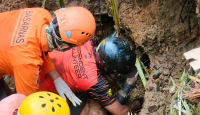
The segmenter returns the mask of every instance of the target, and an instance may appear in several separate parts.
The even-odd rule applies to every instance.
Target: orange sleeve
[[[36,65],[32,64],[22,64],[24,65],[19,65],[14,67],[13,70],[15,79],[15,83],[17,91],[17,93],[19,93],[23,94],[27,96],[30,94],[34,93],[38,91],[39,87],[37,84],[38,83],[38,79],[40,71],[40,67]]]
[[[44,62],[42,66],[41,67],[41,71],[42,69],[41,74],[44,75],[54,70],[55,70],[55,68],[53,62],[51,60],[50,56],[48,55],[44,57],[46,58],[43,59]]]

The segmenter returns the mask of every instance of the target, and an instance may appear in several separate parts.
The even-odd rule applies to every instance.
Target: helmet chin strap
[[[50,30],[52,36],[52,40],[54,47],[54,49],[58,51],[63,51],[61,52],[68,50],[72,48],[72,47],[62,49],[61,46],[64,41],[63,42],[62,38],[58,37],[55,31],[56,26],[57,28],[57,22],[55,25],[52,21],[50,24],[50,28],[51,32]]]
[[[72,47],[65,48],[61,48],[61,45],[60,44],[62,43],[53,37],[52,38],[54,46],[54,48],[55,50],[63,52],[72,48]]]
[[[59,24],[54,22],[55,19],[56,19],[56,17],[53,18],[53,20],[50,22],[50,29],[51,29],[51,33],[52,33],[52,41],[54,41],[54,44],[55,46],[54,47],[57,51],[64,51],[64,50],[62,50],[61,46],[60,46],[58,41],[63,42],[62,38],[58,37],[56,33],[55,30],[58,25]],[[57,41],[57,40],[59,40]]]
[[[58,51],[63,51],[55,38],[53,36],[52,40],[53,38],[55,45],[58,47],[54,48]]]
[[[56,18],[55,16],[52,21],[50,23],[50,28],[52,31],[52,36],[59,41],[63,42],[61,41],[63,41],[62,38],[58,37],[55,31],[55,30],[58,25],[58,23],[53,23],[53,22]]]

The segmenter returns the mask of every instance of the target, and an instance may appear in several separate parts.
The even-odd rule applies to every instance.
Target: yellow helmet
[[[34,93],[30,95],[25,99],[24,100],[21,104],[18,110],[18,115],[70,115],[70,112],[69,107],[67,103],[63,98],[56,94],[49,92],[42,91],[44,92],[40,92]]]

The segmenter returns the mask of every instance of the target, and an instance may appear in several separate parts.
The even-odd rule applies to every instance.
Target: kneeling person
[[[134,77],[137,72],[135,66],[136,56],[133,50],[134,50],[127,42],[120,38],[113,37],[109,37],[104,40],[98,45],[97,40],[93,39],[89,41],[85,44],[80,47],[75,47],[68,51],[64,52],[60,52],[54,51],[49,54],[57,70],[62,77],[62,78],[69,86],[74,93],[83,92],[87,92],[92,97],[103,105],[110,113],[114,114],[118,114],[122,115],[129,111],[129,108],[120,104],[115,97],[108,95],[109,90],[110,88],[108,82],[104,77],[104,73],[113,72],[117,72],[121,74],[125,77]],[[47,76],[40,76],[39,83],[40,90],[43,90],[52,92],[57,93],[54,85],[52,80]]]

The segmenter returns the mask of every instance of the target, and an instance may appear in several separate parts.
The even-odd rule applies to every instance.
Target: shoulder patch
[[[34,16],[36,11],[34,10],[23,10],[21,11],[16,24],[15,29],[12,36],[11,42],[11,46],[16,46],[18,45],[23,46],[27,45],[27,38],[31,29],[32,24],[33,22]]]

